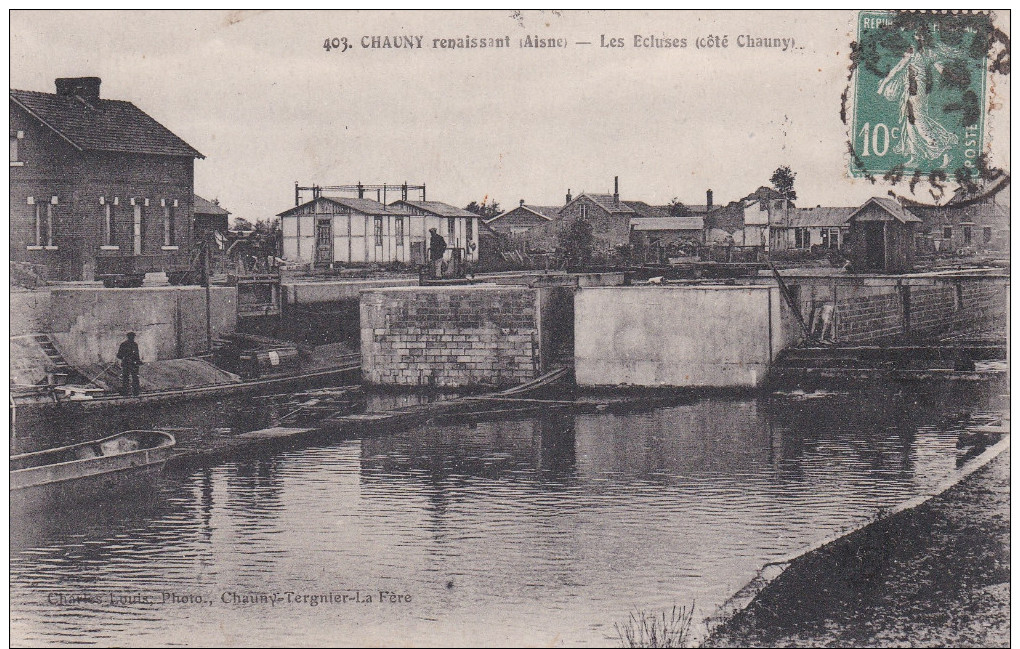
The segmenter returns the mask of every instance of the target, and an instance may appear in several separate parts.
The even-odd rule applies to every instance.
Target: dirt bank
[[[924,505],[881,521],[796,560],[747,607],[711,634],[705,646],[1009,646],[1010,561],[1009,498],[1009,449],[962,482]]]

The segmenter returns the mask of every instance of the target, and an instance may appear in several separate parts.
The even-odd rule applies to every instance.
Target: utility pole
[[[212,353],[211,316],[211,300],[210,277],[210,258],[211,252],[209,239],[212,232],[206,229],[203,239],[203,271],[205,290],[206,323],[207,345],[207,352]]]

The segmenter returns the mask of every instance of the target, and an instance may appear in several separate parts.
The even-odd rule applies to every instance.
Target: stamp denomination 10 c
[[[975,176],[983,153],[987,46],[983,38],[982,17],[924,13],[903,13],[883,11],[861,11],[858,18],[858,45],[851,139],[851,176],[869,176],[879,174],[907,175],[943,173],[949,176]]]

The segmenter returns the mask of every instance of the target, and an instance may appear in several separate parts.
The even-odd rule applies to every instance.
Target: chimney
[[[525,201],[522,197],[522,199],[520,199],[520,206],[523,207],[525,203]]]
[[[566,196],[566,203],[569,204],[572,200],[573,196],[572,198],[571,189],[570,191],[569,187]]]
[[[706,211],[711,211],[713,204],[713,192],[710,188],[706,192]]]
[[[55,81],[57,94],[63,96],[76,96],[93,105],[97,105],[100,99],[100,89],[101,79],[98,77],[80,77],[76,78],[57,78]]]
[[[619,198],[619,177],[615,175],[614,180],[614,205],[619,206],[620,201]]]

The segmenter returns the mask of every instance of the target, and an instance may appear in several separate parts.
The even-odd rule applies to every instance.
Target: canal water
[[[563,415],[458,425],[423,425],[407,430],[249,457],[165,475],[158,492],[118,505],[99,503],[38,518],[12,521],[10,613],[13,645],[433,645],[446,644],[594,646],[617,643],[617,629],[633,610],[654,613],[692,603],[702,620],[753,577],[760,566],[869,520],[950,476],[977,453],[965,432],[992,419],[1005,387],[947,386],[918,389],[885,385],[851,392],[774,394],[741,398],[711,396],[628,414]],[[262,426],[265,413],[249,400],[144,414],[184,429],[198,421],[223,426]]]

